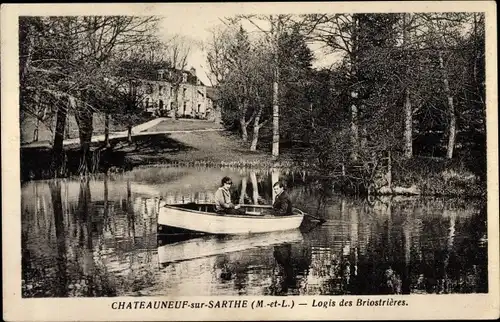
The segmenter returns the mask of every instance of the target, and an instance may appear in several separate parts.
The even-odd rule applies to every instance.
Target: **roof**
[[[171,68],[165,64],[154,66],[147,66],[143,64],[132,62],[123,62],[120,67],[121,67],[119,74],[122,76],[127,76],[139,79],[151,81],[162,81],[171,82],[168,72],[177,73],[187,73],[187,83],[195,85],[198,85],[198,80],[200,85],[205,85],[201,81],[197,76],[192,74],[191,71],[182,70]],[[159,79],[158,74],[159,71],[164,71],[164,79]]]

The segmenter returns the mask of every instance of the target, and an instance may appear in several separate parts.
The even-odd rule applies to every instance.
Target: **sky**
[[[211,34],[210,30],[215,27],[221,25],[224,17],[228,16],[232,16],[241,12],[236,6],[232,11],[230,7],[224,7],[224,10],[218,10],[211,7],[208,11],[206,7],[195,6],[187,6],[184,4],[178,6],[178,8],[173,7],[167,12],[158,13],[163,17],[160,27],[160,35],[166,39],[174,35],[180,35],[201,44],[209,39]],[[206,53],[202,50],[201,46],[193,46],[187,61],[187,69],[195,67],[198,78],[207,85],[211,84],[207,76],[210,72],[206,60]],[[324,50],[318,50],[318,45],[312,47],[316,57],[318,58],[314,65],[316,67],[322,67],[331,65],[335,59],[333,55],[325,55]]]

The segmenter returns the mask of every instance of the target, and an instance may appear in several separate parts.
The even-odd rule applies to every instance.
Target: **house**
[[[145,111],[156,115],[167,116],[173,116],[174,111],[176,111],[176,117],[207,119],[208,106],[214,106],[207,94],[207,87],[196,75],[196,71],[193,67],[189,71],[169,68],[164,69],[159,69],[154,73],[144,73],[140,79],[139,85],[142,98],[142,105]],[[177,91],[177,109],[175,106],[175,99]]]

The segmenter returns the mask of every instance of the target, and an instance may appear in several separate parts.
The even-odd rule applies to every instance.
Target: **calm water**
[[[352,199],[332,194],[323,182],[305,173],[261,172],[187,168],[152,168],[136,170],[129,173],[86,181],[72,180],[28,182],[22,186],[22,293],[24,297],[120,296],[161,295],[285,295],[451,293],[487,292],[487,245],[485,204],[451,199],[400,198],[369,200]],[[235,201],[269,203],[272,199],[272,183],[281,177],[288,182],[290,195],[295,206],[328,221],[322,226],[307,225],[300,230],[241,237],[192,236],[188,239],[179,241],[158,233],[156,221],[160,197],[168,202],[210,201],[223,175],[230,175],[235,183],[233,194]]]

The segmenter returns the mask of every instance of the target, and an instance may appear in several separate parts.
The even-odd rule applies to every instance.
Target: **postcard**
[[[3,293],[3,318],[8,321],[131,321],[250,320],[484,319],[499,318],[498,120],[496,6],[493,1],[466,1],[372,2],[69,4],[5,4],[1,6]]]

